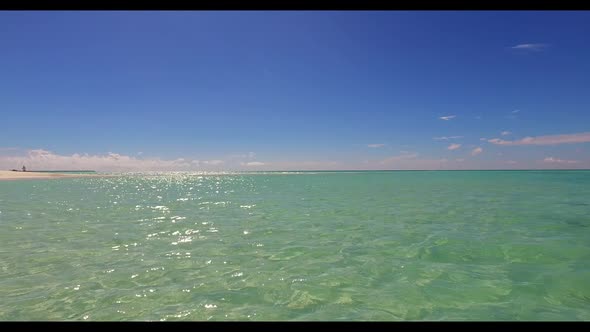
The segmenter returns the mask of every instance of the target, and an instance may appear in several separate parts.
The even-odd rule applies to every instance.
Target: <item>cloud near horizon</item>
[[[455,150],[460,148],[461,146],[461,144],[452,144],[448,146],[447,149],[450,150]]]
[[[378,148],[383,147],[386,145],[382,143],[378,143],[380,144],[368,144],[367,147],[372,148]]]
[[[237,170],[241,169],[254,170],[317,170],[322,169],[333,170],[342,169],[343,165],[336,161],[288,161],[264,162],[251,160],[255,154],[251,152],[243,155],[228,155],[225,160],[217,159],[203,160],[179,158],[171,160],[166,160],[158,158],[141,158],[113,153],[102,155],[76,154],[70,155],[62,155],[41,149],[24,151],[20,150],[18,154],[0,156],[0,170],[20,169],[24,164],[30,171],[41,170],[93,170],[103,172],[167,171],[204,171]],[[236,159],[243,156],[242,160]]]
[[[225,163],[223,160],[209,160],[207,161],[202,161],[203,164],[208,165],[215,165],[213,166],[221,165]]]
[[[552,157],[546,157],[543,161],[543,162],[548,163],[552,163],[567,164],[571,164],[578,163],[578,161],[574,160],[564,160]]]
[[[456,117],[456,115],[450,115],[448,116],[444,116],[438,118],[442,120],[448,121]]]
[[[245,162],[240,163],[241,166],[263,166],[267,164],[263,162],[252,161],[254,162],[249,162],[243,163]]]
[[[353,159],[345,162],[341,160],[309,160],[305,161],[287,160],[259,161],[245,159],[241,160],[224,159],[201,160],[186,158],[178,158],[170,160],[166,160],[159,158],[141,158],[113,153],[98,155],[81,154],[61,155],[42,149],[37,149],[26,151],[22,151],[17,155],[0,155],[0,169],[8,170],[13,168],[18,169],[24,164],[30,170],[94,170],[103,172],[178,171],[277,171],[350,170],[421,170],[458,169],[483,169],[496,168],[500,169],[513,162],[498,161],[490,163],[473,158],[472,159],[458,158],[449,159],[442,157],[437,159],[426,156],[422,157],[417,152],[408,152],[382,159],[371,160]],[[518,163],[518,168],[536,168],[539,162],[549,168],[588,168],[590,164],[586,161],[564,160],[552,157],[548,157],[543,160],[533,161],[529,163]],[[483,152],[482,147],[477,147],[470,152],[474,156]]]
[[[70,156],[56,154],[50,151],[40,149],[28,150],[25,156],[0,156],[0,167],[7,169],[20,168],[24,164],[30,170],[85,170],[108,171],[134,171],[141,170],[150,171],[173,170],[187,170],[191,167],[191,163],[183,158],[171,160],[163,160],[159,158],[147,159],[140,159],[133,157],[110,152],[105,155],[74,154]]]
[[[556,135],[552,135],[532,137],[526,137],[522,139],[518,140],[511,141],[499,139],[500,138],[489,139],[488,142],[493,144],[500,145],[512,146],[519,145],[551,145],[566,144],[581,143],[590,142],[590,132],[583,133],[569,134]]]

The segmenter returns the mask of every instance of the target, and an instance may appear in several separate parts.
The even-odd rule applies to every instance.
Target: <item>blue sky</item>
[[[25,161],[37,168],[89,166],[100,169],[208,169],[375,169],[590,168],[590,42],[590,13],[561,11],[490,11],[276,12],[270,11],[168,12],[6,12],[0,12],[0,167],[16,167]]]

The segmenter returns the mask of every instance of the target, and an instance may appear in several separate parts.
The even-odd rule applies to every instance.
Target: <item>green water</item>
[[[113,178],[78,178],[0,182],[0,320],[590,320],[590,171],[406,171],[402,172],[347,172],[243,174],[206,176],[179,173],[154,176],[136,174]]]

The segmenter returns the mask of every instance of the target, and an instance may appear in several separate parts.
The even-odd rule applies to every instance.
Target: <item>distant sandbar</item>
[[[33,179],[44,179],[67,178],[92,177],[102,177],[109,176],[111,175],[93,174],[73,174],[57,173],[41,172],[37,172],[5,171],[0,171],[0,181],[5,180]]]

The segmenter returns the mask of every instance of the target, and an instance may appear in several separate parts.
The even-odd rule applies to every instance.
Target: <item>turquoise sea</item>
[[[371,171],[363,172],[278,172],[205,175],[188,173],[128,174],[119,177],[0,181],[0,320],[221,320],[391,321],[402,320],[590,320],[590,171]]]

